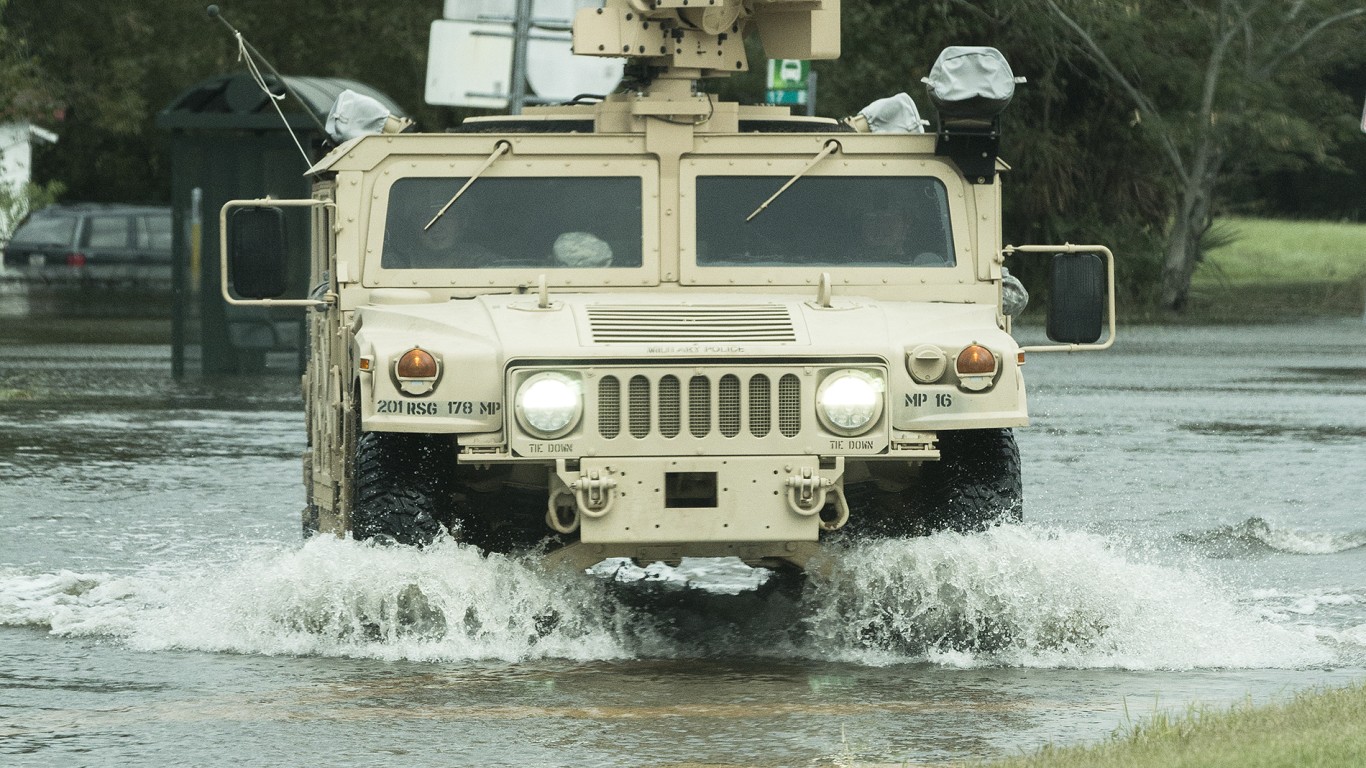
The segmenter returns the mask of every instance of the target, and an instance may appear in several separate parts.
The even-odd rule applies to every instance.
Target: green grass
[[[1244,704],[1224,713],[1195,708],[1180,714],[1160,713],[1140,723],[1119,729],[1108,741],[1092,746],[1046,748],[1032,755],[983,764],[993,768],[1356,768],[1366,765],[1366,683],[1343,688],[1302,692],[1286,702],[1259,707]]]
[[[1237,285],[1327,281],[1358,281],[1366,279],[1366,224],[1226,218],[1216,222],[1214,232],[1219,239],[1232,238],[1232,242],[1209,251],[1203,264],[1197,270],[1193,282],[1198,285]]]
[[[1215,320],[1286,319],[1307,314],[1361,316],[1366,293],[1366,224],[1255,219],[1230,217],[1217,221],[1212,238],[1223,243],[1210,249],[1192,280],[1191,307],[1195,313]]]

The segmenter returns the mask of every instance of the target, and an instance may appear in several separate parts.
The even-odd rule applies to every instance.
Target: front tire
[[[940,460],[926,468],[925,482],[917,495],[919,504],[931,529],[962,532],[982,531],[995,524],[1022,521],[1023,501],[1020,454],[1010,429],[982,429],[942,432],[939,436]]]
[[[843,530],[854,541],[923,536],[943,531],[966,533],[980,531],[999,523],[1021,521],[1023,507],[1020,456],[1010,429],[982,429],[939,432],[940,460],[922,465],[918,473],[906,478],[907,487],[901,490],[880,490],[874,481],[845,488],[851,512],[849,524]]]
[[[430,543],[447,531],[438,519],[435,457],[440,447],[433,436],[378,432],[360,434],[356,444],[354,470],[354,508],[351,515],[352,536],[359,540],[374,540],[421,547]]]

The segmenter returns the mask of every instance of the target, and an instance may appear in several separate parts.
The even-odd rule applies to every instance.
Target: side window
[[[135,221],[135,237],[136,247],[141,250],[162,251],[169,251],[172,246],[172,237],[171,220],[170,216],[151,215],[138,217]]]
[[[88,225],[82,238],[84,247],[101,249],[124,249],[129,248],[129,218],[125,216],[93,216],[88,221]]]
[[[71,216],[51,216],[31,219],[20,227],[14,234],[11,241],[15,245],[70,246],[75,232],[76,218]]]

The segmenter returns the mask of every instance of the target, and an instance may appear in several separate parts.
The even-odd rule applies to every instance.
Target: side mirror
[[[1105,324],[1107,270],[1105,262],[1098,253],[1060,253],[1053,256],[1051,282],[1051,293],[1047,324],[1047,335],[1052,341],[1071,344],[1093,344],[1100,338]]]
[[[275,206],[237,207],[228,218],[228,266],[234,289],[239,296],[251,299],[277,298],[287,290],[287,246],[284,211]]]

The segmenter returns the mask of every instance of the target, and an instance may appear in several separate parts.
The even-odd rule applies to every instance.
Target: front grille
[[[601,381],[598,389],[599,403],[598,417],[599,433],[606,438],[614,438],[620,434],[621,427],[620,398],[620,383],[614,376]]]
[[[741,409],[740,386],[738,377],[732,374],[727,374],[720,379],[719,386],[719,430],[725,437],[734,437],[739,434],[741,422],[740,413]]]
[[[772,421],[771,400],[772,389],[770,379],[766,376],[752,376],[749,382],[749,394],[750,406],[749,421],[751,434],[757,437],[766,436],[771,430]]]
[[[585,309],[593,343],[698,343],[705,342],[728,343],[793,343],[797,341],[796,331],[788,308],[782,305],[714,305],[661,307],[649,306],[590,306]]]
[[[629,389],[629,422],[631,435],[638,438],[646,437],[649,433],[651,419],[650,394],[650,383],[642,374],[631,377]]]
[[[779,380],[779,430],[784,436],[791,437],[797,435],[801,429],[800,379],[792,374],[786,374]]]
[[[659,380],[659,427],[661,435],[668,438],[677,437],[681,430],[681,394],[679,378],[672,375],[666,375]]]
[[[764,373],[740,374],[729,373],[717,375],[705,373],[686,375],[687,398],[682,397],[682,381],[679,375],[635,374],[628,378],[625,422],[632,437],[643,439],[655,434],[667,438],[679,437],[684,421],[692,438],[705,438],[716,433],[728,438],[741,437],[747,427],[749,436],[766,438],[771,432],[775,417],[783,437],[795,437],[801,432],[803,411],[801,381],[797,375]],[[622,417],[621,376],[609,374],[601,377],[597,385],[597,419],[599,436],[608,439],[617,438],[621,433]],[[772,396],[774,378],[778,378],[778,396],[776,404]]]

